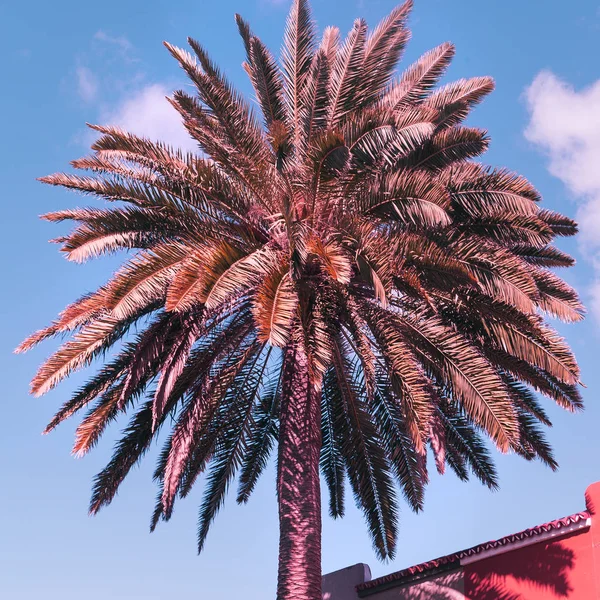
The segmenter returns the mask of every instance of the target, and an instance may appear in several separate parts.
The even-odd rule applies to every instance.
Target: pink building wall
[[[555,538],[480,560],[464,567],[465,577],[465,597],[471,600],[496,600],[500,598],[527,600],[600,600],[600,517],[594,514],[600,506],[600,482],[590,485],[586,493],[586,506],[590,516],[590,527],[560,537],[560,530]]]
[[[357,600],[362,597],[371,600],[600,600],[600,481],[588,487],[585,497],[586,511],[491,542],[371,581],[368,565],[357,565],[325,576],[323,582],[323,600]]]

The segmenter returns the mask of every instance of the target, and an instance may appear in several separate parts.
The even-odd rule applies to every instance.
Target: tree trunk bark
[[[282,386],[277,481],[280,533],[277,600],[321,600],[321,507],[319,469],[319,462],[321,443],[320,416],[320,393],[312,389],[308,375],[308,362],[303,343],[295,340],[286,351]]]

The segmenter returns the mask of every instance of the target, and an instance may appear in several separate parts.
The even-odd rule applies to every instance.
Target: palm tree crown
[[[237,22],[247,55],[244,68],[251,80],[260,112],[258,117],[195,40],[188,39],[193,53],[165,44],[196,87],[193,95],[178,90],[170,100],[201,152],[186,153],[112,127],[92,126],[100,135],[90,156],[71,163],[91,175],[55,174],[41,180],[111,201],[106,207],[58,211],[43,216],[50,221],[76,221],[73,232],[59,240],[68,259],[78,262],[124,249],[135,250],[107,284],[69,305],[54,323],[27,339],[18,349],[26,350],[47,337],[69,334],[71,338],[46,361],[32,381],[33,394],[42,395],[75,370],[117,347],[115,354],[58,412],[45,431],[85,408],[89,410],[77,430],[74,452],[82,456],[94,446],[108,425],[124,411],[132,415],[108,465],[94,480],[91,513],[110,503],[130,469],[142,458],[161,428],[171,429],[154,474],[160,488],[152,525],[171,516],[175,498],[187,495],[200,473],[209,469],[199,523],[199,548],[233,478],[239,477],[238,502],[246,502],[274,447],[279,444],[278,481],[284,557],[300,550],[294,544],[309,544],[306,531],[292,531],[306,510],[318,510],[319,468],[328,488],[330,515],[343,516],[345,479],[365,516],[379,556],[394,556],[398,502],[394,479],[412,509],[422,508],[429,447],[440,473],[448,466],[463,480],[471,473],[493,489],[497,478],[484,438],[489,437],[498,449],[557,466],[539,425],[550,423],[534,391],[540,392],[570,411],[581,407],[578,366],[568,346],[544,320],[544,313],[571,322],[582,318],[582,307],[575,292],[549,269],[571,265],[573,260],[551,244],[556,236],[574,235],[577,226],[570,219],[540,207],[538,192],[521,176],[473,162],[489,146],[486,131],[462,124],[470,109],[494,88],[491,78],[478,77],[435,88],[455,52],[448,42],[430,51],[397,77],[395,70],[409,36],[406,23],[412,2],[404,2],[370,33],[359,18],[344,41],[332,26],[317,40],[307,1],[295,0],[287,22],[281,65],[239,16]],[[299,480],[313,504],[302,509],[292,495]],[[289,562],[280,569],[280,579],[299,577]],[[313,534],[320,536],[320,526],[312,515]],[[280,597],[312,597],[287,595],[280,580]]]

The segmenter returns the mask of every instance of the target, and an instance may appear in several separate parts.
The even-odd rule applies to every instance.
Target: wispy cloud
[[[78,55],[78,66],[75,71],[76,77],[75,85],[79,96],[86,104],[87,118],[102,124],[117,126],[127,131],[186,150],[198,151],[197,144],[192,140],[182,124],[179,115],[166,99],[171,89],[163,82],[149,82],[144,73],[143,66],[140,61],[127,59],[135,55],[136,49],[126,37],[110,35],[99,29],[90,41],[90,47],[87,53]],[[97,135],[89,131],[81,131],[72,138],[75,143],[88,146]]]
[[[563,182],[578,203],[577,218],[581,226],[581,249],[595,269],[596,280],[589,291],[592,298],[591,307],[600,320],[600,79],[586,89],[578,90],[549,71],[541,71],[527,89],[525,95],[530,115],[530,120],[524,136],[544,151],[548,158],[548,170]]]
[[[93,35],[93,40],[116,49],[121,58],[122,58],[129,62],[139,62],[133,55],[134,51],[134,47],[128,38],[122,35],[114,36],[109,34],[103,30],[99,30]]]
[[[275,6],[288,6],[291,2],[291,0],[261,0],[262,5]]]
[[[98,90],[98,82],[96,77],[92,71],[88,68],[80,65],[76,70],[76,77],[77,91],[81,99],[87,102],[92,102],[97,98]]]
[[[192,139],[182,125],[179,115],[166,99],[169,90],[163,84],[150,84],[125,98],[123,102],[113,110],[103,116],[103,123],[116,125],[129,132],[155,140],[163,141],[175,147],[185,150],[198,151],[197,145]]]
[[[80,99],[87,103],[101,102],[106,95],[117,95],[126,88],[139,82],[145,76],[140,68],[139,61],[135,56],[135,49],[132,43],[123,35],[113,36],[100,29],[91,38],[87,49],[80,49],[75,57],[77,66],[71,75],[70,83],[75,88]]]
[[[124,51],[130,51],[133,47],[130,41],[124,36],[112,36],[108,34],[102,30],[98,30],[94,35],[94,39],[100,41],[116,45]]]

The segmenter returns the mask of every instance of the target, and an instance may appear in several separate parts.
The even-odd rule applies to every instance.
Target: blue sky
[[[3,205],[1,266],[5,292],[0,297],[2,328],[0,362],[3,386],[0,432],[0,597],[21,600],[43,597],[48,600],[159,599],[170,597],[229,599],[240,595],[249,600],[274,597],[277,553],[277,527],[273,469],[265,474],[248,506],[239,507],[230,499],[217,519],[202,557],[195,554],[195,526],[201,486],[177,507],[173,520],[150,535],[147,528],[156,493],[151,478],[153,454],[128,480],[114,504],[93,519],[86,515],[92,478],[108,459],[119,426],[109,432],[100,447],[82,461],[69,455],[75,424],[70,422],[46,438],[39,435],[48,419],[86,374],[80,374],[40,400],[27,396],[28,382],[38,364],[52,351],[51,343],[25,356],[13,356],[12,350],[25,335],[49,322],[66,303],[104,281],[118,262],[114,257],[84,266],[67,263],[47,240],[61,234],[60,228],[37,220],[39,213],[88,203],[62,190],[43,187],[34,178],[66,168],[69,160],[85,155],[90,139],[84,122],[110,122],[183,145],[187,143],[163,96],[185,82],[161,41],[183,45],[188,34],[200,40],[244,93],[250,89],[241,65],[243,52],[232,17],[240,11],[273,49],[279,48],[289,0],[160,1],[44,2],[0,3],[0,46],[3,66],[1,171]],[[471,123],[488,129],[493,142],[485,161],[520,171],[540,188],[546,206],[580,218],[583,233],[578,242],[569,240],[561,246],[576,255],[579,263],[564,276],[579,289],[593,314],[582,324],[559,328],[574,347],[582,368],[587,411],[574,416],[549,407],[555,424],[549,435],[561,467],[557,473],[510,456],[498,458],[502,491],[492,494],[474,482],[463,485],[452,475],[431,477],[424,514],[415,515],[403,509],[397,558],[387,565],[376,561],[360,514],[352,508],[341,522],[324,517],[323,572],[360,562],[369,562],[375,576],[584,509],[584,487],[600,477],[600,417],[597,351],[600,332],[600,252],[600,73],[597,65],[600,12],[597,0],[526,2],[514,0],[417,0],[411,23],[413,34],[403,65],[447,39],[457,44],[457,55],[447,79],[492,74],[498,89],[472,114]],[[312,0],[319,26],[335,24],[347,32],[356,16],[364,16],[372,26],[394,6],[394,0]]]

